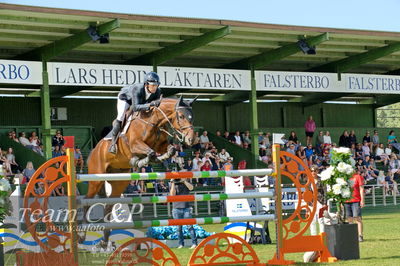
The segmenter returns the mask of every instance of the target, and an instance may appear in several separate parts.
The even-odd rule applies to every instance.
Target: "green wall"
[[[309,114],[313,116],[318,127],[374,127],[374,109],[371,105],[321,104],[305,107],[295,103],[258,103],[259,119],[259,128],[282,128],[303,127],[305,121]],[[94,128],[95,134],[98,139],[103,128],[110,125],[116,114],[116,100],[110,99],[90,99],[62,98],[51,100],[51,107],[66,107],[68,120],[64,121],[52,121],[52,127],[57,128],[65,126],[90,126]],[[250,129],[250,107],[248,103],[243,103],[226,106],[220,102],[197,101],[193,106],[196,126],[202,126],[213,133],[217,130],[243,131]],[[22,98],[2,97],[0,101],[1,105],[5,111],[0,113],[0,125],[24,126],[41,125],[40,98]]]

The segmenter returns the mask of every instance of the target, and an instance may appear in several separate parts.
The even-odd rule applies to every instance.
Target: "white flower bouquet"
[[[326,192],[327,199],[333,199],[336,203],[338,207],[338,213],[339,221],[344,221],[344,216],[341,211],[341,204],[350,199],[352,195],[352,183],[350,179],[354,173],[354,169],[350,162],[351,153],[350,149],[341,147],[342,148],[334,148],[332,152],[332,156],[330,162],[330,166],[322,172],[320,175],[322,183],[326,186]]]
[[[11,188],[10,184],[8,180],[4,178],[3,173],[3,168],[1,164],[0,166],[0,225],[2,225],[4,220],[7,215],[11,215],[12,209],[12,205],[10,199],[10,195],[12,191]]]

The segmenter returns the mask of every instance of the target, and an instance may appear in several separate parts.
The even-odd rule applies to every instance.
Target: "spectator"
[[[375,153],[377,148],[378,148],[380,142],[379,139],[378,131],[376,130],[374,130],[374,133],[372,137],[373,149],[372,151]]]
[[[366,167],[365,162],[362,157],[360,157],[356,159],[355,168],[361,171],[365,171],[367,170]]]
[[[366,158],[366,156],[370,156],[370,147],[368,142],[366,141],[364,141],[362,148],[362,154],[363,158]]]
[[[184,170],[188,171],[192,171],[193,169],[193,162],[191,158],[189,158],[186,162],[185,160],[184,166]]]
[[[320,210],[327,204],[327,202],[325,194],[326,194],[325,189],[318,174],[319,174],[319,170],[317,165],[310,166],[310,170],[316,184],[317,192],[317,202],[315,215],[310,225],[311,236],[312,235],[318,235],[317,231],[317,227],[316,223],[318,222],[319,226],[319,233],[323,233],[325,231],[324,228],[324,223],[323,218],[320,214]]]
[[[211,157],[211,153],[206,153],[202,160],[203,165],[207,162],[209,162],[209,166],[210,165],[212,164]]]
[[[9,134],[9,138],[13,140],[14,141],[19,143],[19,141],[17,137],[16,136],[16,132],[14,131],[10,131]]]
[[[311,144],[309,144],[304,151],[305,151],[306,161],[307,159],[307,165],[310,166],[312,165],[313,161],[312,159],[314,154],[314,150]]]
[[[325,135],[323,137],[323,141],[324,145],[327,144],[332,144],[331,135],[330,137],[330,132],[328,131],[326,131]]]
[[[249,150],[249,148],[250,148],[248,143],[244,142],[243,145],[243,149]]]
[[[59,131],[57,131],[55,136],[53,136],[52,142],[52,146],[54,147],[58,146],[60,151],[61,149],[61,148],[65,143],[63,136],[61,135],[61,131],[57,130]]]
[[[223,167],[222,167],[224,171],[226,171],[233,170],[233,166],[232,162],[233,158],[232,157],[228,157],[230,158],[227,158],[227,160],[223,165]]]
[[[304,147],[305,146],[299,146],[299,148],[296,153],[297,157],[301,159],[299,160],[302,160],[307,166],[307,162],[306,153]],[[291,145],[293,145],[292,143]]]
[[[349,135],[350,142],[350,146],[352,144],[356,144],[357,142],[357,138],[355,134],[355,131],[353,130],[352,129]]]
[[[363,143],[367,142],[368,147],[369,145],[370,151],[371,153],[373,150],[373,144],[372,139],[370,135],[370,132],[368,131],[366,131],[366,133],[364,137],[363,138]]]
[[[356,222],[358,226],[359,241],[362,242],[363,240],[363,225],[361,212],[361,208],[363,208],[365,203],[364,198],[364,179],[365,171],[358,170],[356,174],[355,173],[351,179],[353,182],[353,188],[352,199],[348,201],[343,205],[345,205],[346,215],[350,224]]]
[[[62,184],[59,184],[54,190],[54,192],[53,190],[55,196],[66,196],[65,191],[65,190]]]
[[[229,131],[225,131],[223,137],[225,139],[230,142],[232,142],[232,139],[230,135]]]
[[[165,184],[164,180],[159,180],[156,185],[155,189],[157,194],[159,195],[163,195],[168,193],[169,189],[167,185]]]
[[[29,140],[33,146],[39,146],[41,143],[41,141],[37,135],[36,131],[32,131]]]
[[[355,158],[363,158],[363,151],[361,143],[359,143],[356,145],[355,152]]]
[[[139,194],[140,188],[139,190],[138,181],[136,180],[131,180],[124,193],[125,194]]]
[[[202,148],[206,150],[208,149],[208,146],[212,143],[209,140],[208,136],[208,132],[207,131],[203,131],[202,135],[200,137],[200,142],[201,148]]]
[[[258,141],[261,145],[261,143],[264,139],[263,132],[259,132],[258,135]]]
[[[384,194],[387,196],[388,196],[389,188],[390,177],[389,176],[387,181],[386,178],[385,174],[384,176],[384,171],[379,171],[379,174],[377,180],[377,185],[383,187]]]
[[[394,130],[391,130],[389,133],[389,134],[387,138],[387,143],[390,144],[396,143],[398,142],[396,137],[395,134]]]
[[[347,130],[346,129],[340,137],[339,140],[339,146],[342,147],[346,147],[350,148],[351,146],[351,139],[349,135]]]
[[[77,145],[74,150],[74,158],[75,168],[79,165],[80,167],[80,171],[78,172],[83,173],[84,162],[83,157],[83,156],[79,147]]]
[[[20,132],[19,135],[19,139],[18,139],[20,144],[21,144],[27,148],[29,149],[33,149],[33,145],[31,143],[27,137],[26,139],[26,135],[25,132]]]
[[[306,121],[304,125],[306,138],[307,138],[307,145],[310,144],[312,145],[312,140],[315,129],[316,131],[316,126],[315,121],[314,121],[312,116],[309,116],[308,120]]]
[[[201,147],[200,142],[199,132],[197,131],[196,130],[195,135],[192,147],[194,149],[197,151],[200,151]]]
[[[43,182],[38,182],[37,185],[34,190],[35,190],[35,192],[37,195],[41,195],[45,193],[45,186]]]
[[[219,152],[218,156],[220,159],[222,163],[225,163],[230,156],[230,154],[223,148],[222,147],[220,154]]]
[[[271,146],[270,140],[271,134],[272,133],[268,132],[266,133],[265,133],[263,137],[264,143],[267,149]]]
[[[385,149],[383,143],[380,143],[376,150],[376,161],[381,162],[383,162],[385,167],[387,164],[389,159],[389,155],[385,153]],[[391,151],[390,149],[390,153],[391,155]]]
[[[1,148],[0,149],[0,165],[3,165],[5,163],[6,159],[6,157],[5,157],[3,152]]]
[[[180,195],[189,195],[193,189],[193,185],[185,179],[176,179],[171,182],[170,196]],[[189,202],[173,202],[173,206],[172,215],[174,219],[188,219],[192,217],[191,210]],[[193,225],[187,225],[191,236],[192,242],[191,250],[192,249],[196,248],[197,244],[197,239]],[[178,248],[184,248],[184,242],[183,227],[178,225],[178,236],[179,244]]]
[[[200,171],[199,162],[200,164],[202,163],[202,159],[200,157],[200,152],[196,151],[198,152],[195,152],[195,158],[193,159],[193,163],[192,170],[195,171]]]
[[[62,153],[60,149],[60,146],[56,145],[55,147],[54,145],[54,150],[52,152],[52,158],[59,157],[57,156],[62,156]]]
[[[26,165],[26,167],[22,172],[23,176],[23,180],[22,180],[21,184],[24,184],[29,183],[29,182],[31,178],[35,172],[36,171],[33,166],[33,163],[30,161],[28,161]]]
[[[286,151],[290,153],[295,156],[296,156],[295,145],[294,144],[290,144]]]
[[[324,143],[324,138],[323,131],[319,131],[319,133],[317,137],[316,144],[316,151],[318,155],[321,155],[322,153],[322,146]]]
[[[395,175],[398,176],[400,175],[400,161],[399,161],[394,153],[392,153],[390,157],[389,166],[390,176],[392,179]]]
[[[222,137],[221,132],[222,131],[218,130],[216,132],[216,136],[218,137]]]
[[[370,156],[366,156],[365,159],[365,163],[367,170],[366,175],[366,179],[367,181],[374,180],[378,178],[379,170],[377,170],[375,162],[373,158],[370,158]]]
[[[289,138],[288,137],[289,142],[295,144],[297,146],[299,143],[297,135],[295,131],[291,131]]]
[[[243,144],[243,148],[245,144],[247,144],[247,148],[251,143],[251,136],[249,131],[247,129],[243,135],[242,134]]]
[[[201,168],[199,169],[202,171],[211,171],[212,164],[211,163],[209,160],[205,160]],[[208,178],[200,178],[200,182],[203,186],[207,186],[208,184]]]
[[[215,163],[213,163],[212,168],[212,169],[210,170],[215,171],[221,170],[222,167],[221,162],[219,158],[220,157],[216,157],[215,159]]]
[[[34,151],[43,156],[44,155],[43,150],[41,144],[42,146],[42,144],[35,131],[34,131],[32,132],[31,133],[31,137],[29,139],[30,143],[33,147],[33,151]]]
[[[243,141],[239,131],[236,131],[234,137],[233,135],[234,142],[236,145],[241,146],[242,146]]]
[[[10,167],[11,173],[17,173],[21,171],[22,170],[17,163],[16,160],[15,156],[13,152],[13,148],[9,147],[8,150],[6,154],[6,160],[8,164]]]

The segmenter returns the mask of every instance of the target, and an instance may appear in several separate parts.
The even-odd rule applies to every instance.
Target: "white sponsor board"
[[[91,64],[63,63],[57,63],[56,62],[47,64],[49,75],[49,85],[65,85],[69,86],[73,85],[82,86],[121,87],[125,85],[129,85],[143,81],[145,73],[152,71],[152,67],[150,66],[115,65]]]
[[[0,60],[0,83],[9,84],[42,84],[42,63],[40,62],[25,61],[11,60]]]
[[[111,65],[91,64],[61,63],[48,63],[49,81],[50,85],[67,85],[120,87],[126,85],[130,85],[139,82],[143,82],[144,74],[152,70],[152,66]],[[157,71],[160,77],[161,86],[171,88],[186,88],[191,89],[195,88],[204,89],[219,89],[242,90],[250,90],[250,71],[236,70],[213,69],[193,68],[159,67]]]
[[[257,90],[272,91],[308,92],[327,92],[350,93],[368,93],[391,94],[400,94],[400,76],[356,74],[341,74],[341,80],[338,80],[338,75],[334,73],[294,72],[260,71],[256,71],[256,82]]]
[[[176,88],[187,88],[212,89],[246,90],[251,90],[251,80],[250,71],[242,70],[216,69],[172,67],[158,67],[158,73],[160,76],[161,82],[163,87]]]

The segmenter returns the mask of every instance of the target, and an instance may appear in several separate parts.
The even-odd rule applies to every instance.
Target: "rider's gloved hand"
[[[160,104],[161,100],[155,100],[151,102],[150,105],[151,106],[153,106],[158,107]]]

